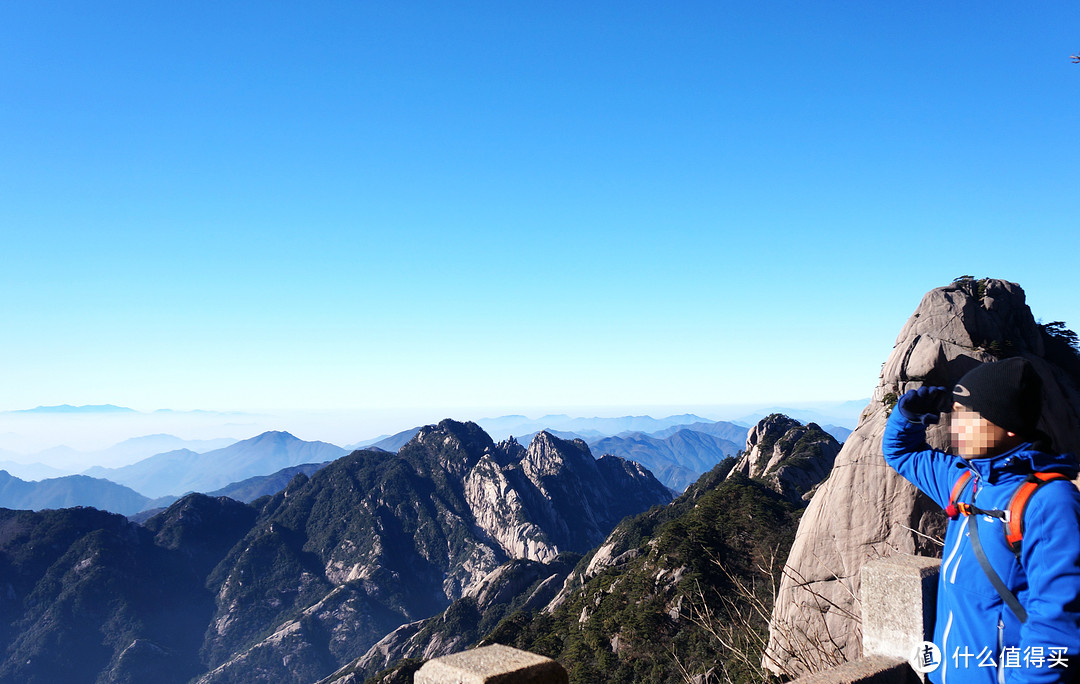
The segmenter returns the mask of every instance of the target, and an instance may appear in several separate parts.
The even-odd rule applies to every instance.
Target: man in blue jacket
[[[1080,493],[1069,480],[1077,476],[1077,464],[1071,456],[1053,453],[1046,437],[1035,428],[1041,411],[1041,381],[1029,362],[1020,357],[978,366],[963,376],[952,392],[943,387],[924,387],[904,393],[889,417],[883,439],[883,453],[888,464],[944,508],[951,519],[946,532],[938,591],[934,643],[940,649],[940,665],[927,676],[936,684],[968,682],[1003,683],[1080,681]],[[928,447],[925,437],[926,425],[936,423],[942,410],[950,411],[951,454]],[[1013,515],[1022,519],[1022,529],[1014,522]],[[1013,500],[1023,484],[1023,495]]]

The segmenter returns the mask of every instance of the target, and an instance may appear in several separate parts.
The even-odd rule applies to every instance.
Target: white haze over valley
[[[843,402],[807,402],[697,406],[536,407],[510,412],[506,408],[480,407],[470,410],[437,408],[404,410],[253,411],[165,410],[142,411],[108,405],[89,407],[39,407],[35,409],[0,412],[0,469],[18,470],[31,480],[83,472],[93,466],[122,467],[159,453],[183,448],[202,453],[273,430],[286,431],[305,441],[322,441],[348,448],[446,418],[475,421],[496,440],[529,434],[544,428],[587,435],[612,435],[627,431],[649,432],[673,425],[703,421],[729,421],[749,426],[769,413],[781,412],[802,421],[853,429],[868,398]],[[642,417],[637,420],[613,420],[632,416]]]

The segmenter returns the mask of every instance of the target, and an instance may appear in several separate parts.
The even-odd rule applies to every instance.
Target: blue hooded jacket
[[[1056,480],[1043,485],[1029,500],[1024,515],[1024,533],[1019,561],[1006,544],[1003,520],[985,515],[961,517],[948,523],[939,581],[933,642],[941,649],[941,666],[927,676],[935,684],[984,683],[1007,684],[1080,681],[1080,493],[1070,481]],[[1045,453],[1026,443],[993,457],[968,460],[928,447],[923,424],[908,421],[898,409],[891,412],[883,437],[883,454],[888,464],[942,507],[947,507],[953,486],[966,468],[974,473],[959,499],[985,510],[1006,510],[1013,493],[1031,472],[1058,471],[1073,479],[1077,473],[1076,461],[1069,455]],[[968,526],[975,517],[984,551],[993,568],[1028,613],[1027,623],[1022,623],[1004,603],[980,565],[971,546]]]

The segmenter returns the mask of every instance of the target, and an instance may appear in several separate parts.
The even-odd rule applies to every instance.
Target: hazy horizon
[[[482,424],[516,415],[534,421],[549,416],[568,416],[572,418],[613,418],[631,416],[648,416],[659,419],[690,414],[712,421],[737,421],[755,413],[775,408],[810,410],[835,418],[835,424],[853,429],[855,417],[868,400],[853,399],[845,401],[785,402],[666,406],[625,406],[527,407],[512,411],[499,411],[497,407],[477,407],[459,410],[435,407],[424,409],[386,409],[381,412],[361,411],[220,411],[44,412],[21,410],[0,412],[0,461],[38,462],[58,468],[57,462],[50,463],[47,458],[21,461],[20,457],[35,456],[44,451],[62,446],[83,453],[102,451],[130,439],[166,434],[185,440],[207,440],[227,438],[239,441],[270,431],[284,431],[306,441],[324,441],[343,447],[449,418]],[[67,455],[65,451],[56,457],[62,461]],[[109,463],[113,467],[127,463]]]

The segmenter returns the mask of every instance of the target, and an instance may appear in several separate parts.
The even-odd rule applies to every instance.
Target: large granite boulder
[[[819,486],[803,516],[786,565],[773,612],[764,664],[775,672],[799,675],[861,656],[858,592],[860,568],[868,560],[896,553],[939,556],[946,518],[937,506],[884,463],[881,442],[887,416],[902,393],[925,384],[952,387],[964,373],[981,363],[1019,355],[1031,361],[1044,381],[1044,410],[1039,428],[1051,436],[1058,451],[1080,451],[1080,393],[1074,373],[1059,365],[1025,302],[1024,291],[1014,283],[994,279],[976,280],[967,277],[927,293],[900,333],[855,431],[843,445],[828,479]],[[940,424],[928,430],[928,442],[938,448],[948,448],[948,414],[944,414]]]

